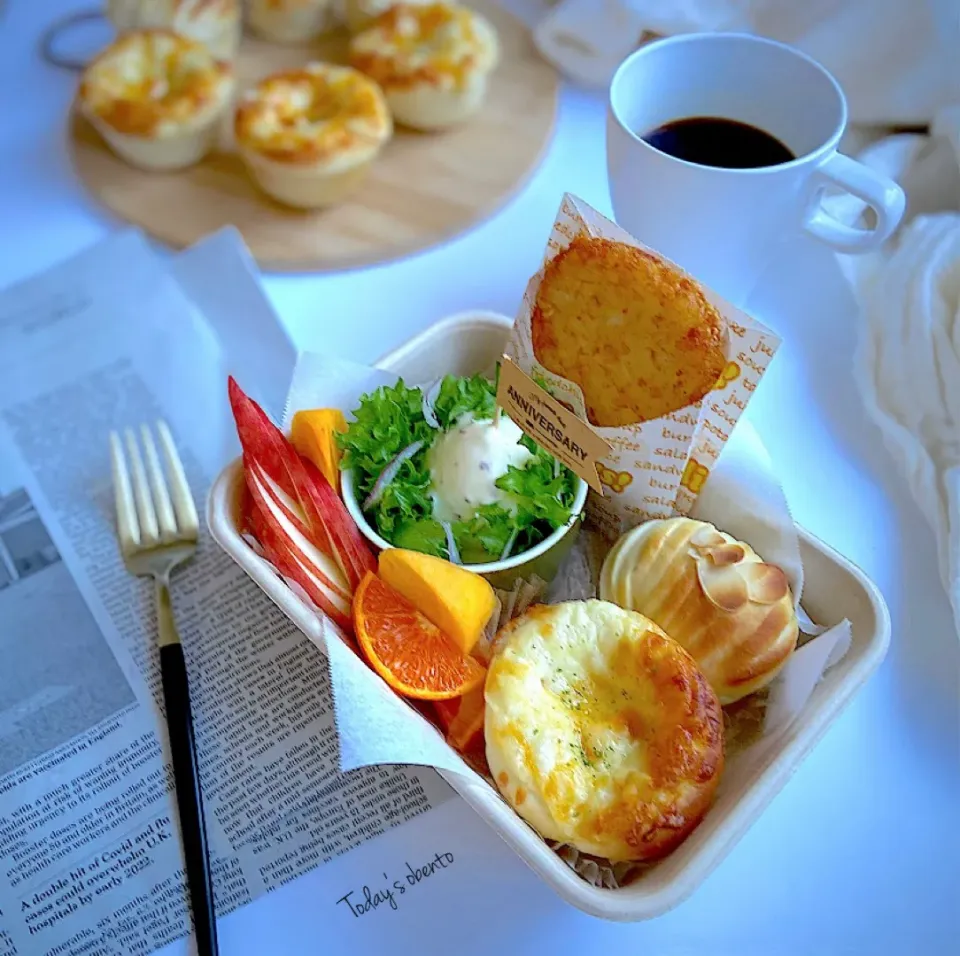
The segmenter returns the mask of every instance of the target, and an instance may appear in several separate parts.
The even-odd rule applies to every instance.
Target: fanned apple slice
[[[329,551],[342,567],[352,593],[366,573],[376,569],[376,559],[340,498],[317,467],[298,453],[260,407],[242,391],[231,376],[228,382],[229,397],[245,457],[256,463],[281,492],[298,503],[303,513],[311,542],[320,549]]]
[[[349,602],[352,596],[352,592],[342,570],[336,561],[317,547],[273,500],[266,491],[267,478],[256,462],[249,462],[245,465],[248,476],[248,486],[261,515],[284,537],[288,548],[299,554],[304,562],[316,571],[321,578],[325,586]]]
[[[297,497],[292,478],[289,473],[289,450],[293,450],[285,438],[259,405],[246,395],[233,377],[228,376],[228,396],[244,455],[255,459],[286,495],[293,499]]]
[[[238,503],[239,525],[241,533],[247,532],[253,534],[253,517],[252,513],[254,509],[251,493],[246,482],[246,476],[244,473],[244,482],[240,489],[238,499]]]
[[[245,395],[231,376],[228,380],[228,392],[245,460],[256,460],[267,480],[265,490],[273,500],[316,546],[332,557],[336,557],[326,529],[321,522],[318,527],[312,527],[299,499],[293,475],[301,463],[299,453],[272,422],[260,406]]]
[[[265,558],[290,584],[298,586],[323,615],[339,627],[346,634],[352,633],[352,622],[343,609],[332,601],[300,562],[296,561],[281,545],[269,527],[264,527],[266,521],[261,515],[254,519],[255,534],[263,549]]]
[[[298,496],[311,527],[322,526],[328,535],[334,553],[347,577],[351,591],[355,591],[366,573],[376,571],[377,563],[375,556],[340,498],[318,468],[311,461],[298,457],[302,468],[293,475]]]
[[[259,475],[265,496],[269,499],[272,508],[279,509],[285,516],[304,536],[311,538],[311,532],[304,514],[298,502],[287,494],[267,473],[258,463]],[[330,557],[335,558],[325,529],[322,529],[323,533],[317,536],[316,546]],[[255,459],[248,459],[245,454],[244,461],[255,461]]]
[[[350,616],[351,598],[342,574],[334,562],[306,539],[277,510],[271,510],[257,480],[256,467],[251,465],[248,480],[255,488],[251,492],[251,507],[247,510],[251,530],[263,548],[266,557],[280,573],[298,584],[316,606],[347,634],[353,629]]]

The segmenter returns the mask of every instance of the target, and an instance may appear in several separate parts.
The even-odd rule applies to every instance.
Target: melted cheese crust
[[[657,859],[676,847],[699,822],[712,800],[723,766],[722,715],[718,699],[690,656],[647,618],[600,600],[534,607],[501,630],[485,684],[485,735],[489,767],[503,796],[542,836],[614,862]]]
[[[119,32],[148,28],[166,28],[203,44],[219,59],[231,59],[235,56],[240,37],[241,21],[241,0],[107,0],[107,15]]]
[[[228,64],[217,61],[203,45],[165,29],[147,29],[124,34],[94,59],[84,72],[78,95],[82,109],[119,133],[146,138],[176,136],[187,128],[205,124],[226,103],[232,88],[232,70]]]
[[[335,24],[332,0],[247,0],[247,24],[258,34],[271,42],[288,43],[301,43],[316,37]]]
[[[433,3],[422,5],[399,3],[388,9],[365,30],[353,37],[350,46],[350,61],[353,66],[370,76],[387,89],[408,88],[422,84],[443,89],[457,89],[466,85],[473,76],[486,74],[493,70],[499,58],[499,44],[493,27],[481,16],[468,8],[449,3]]]
[[[219,30],[238,21],[241,16],[241,6],[239,0],[107,0],[107,15],[118,30],[125,31],[143,28],[170,28],[180,34],[199,41]]]
[[[357,33],[368,27],[379,16],[395,4],[395,0],[343,0],[342,5],[343,18],[348,29],[351,33]],[[406,0],[412,5],[425,5],[432,0]]]
[[[135,29],[140,26],[173,27],[179,30],[195,22],[234,19],[240,15],[240,0],[107,0],[107,13],[113,23],[120,29]]]
[[[302,69],[283,72],[269,77],[245,95],[236,113],[235,132],[238,144],[276,162],[321,166],[346,167],[370,160],[392,135],[392,121],[382,92],[373,81],[352,68],[312,62]]]

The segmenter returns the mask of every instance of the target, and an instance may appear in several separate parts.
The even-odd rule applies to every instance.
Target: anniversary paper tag
[[[598,462],[610,454],[611,448],[590,426],[552,396],[527,375],[507,356],[503,356],[499,373],[496,403],[522,431],[581,478],[599,494],[603,495],[603,486],[598,473]]]

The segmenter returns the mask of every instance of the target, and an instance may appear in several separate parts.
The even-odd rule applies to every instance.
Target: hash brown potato
[[[713,388],[725,366],[725,321],[717,309],[709,303],[696,283],[663,260],[629,244],[581,234],[547,264],[536,296],[531,321],[534,355],[546,369],[579,385],[584,393],[589,423],[603,427],[618,427],[653,420],[699,401]]]
[[[503,796],[542,836],[612,861],[654,861],[674,850],[698,824],[713,800],[723,767],[723,720],[718,698],[690,655],[649,618],[604,601],[590,600],[535,606],[505,626],[500,632],[486,678],[484,728],[488,766]]]

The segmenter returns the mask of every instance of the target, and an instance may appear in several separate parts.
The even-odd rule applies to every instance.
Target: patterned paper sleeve
[[[644,520],[689,512],[780,343],[776,335],[708,289],[701,287],[706,298],[723,316],[728,332],[726,365],[712,391],[700,401],[658,419],[616,428],[595,427],[595,431],[613,448],[611,455],[597,466],[604,496],[591,491],[587,509],[588,519],[605,535],[612,538]],[[628,244],[654,255],[660,255],[569,193],[563,199],[548,240],[540,270],[528,281],[507,347],[507,354],[526,372],[586,421],[584,394],[579,385],[544,368],[535,355],[531,320],[545,265],[580,235],[601,237]]]

